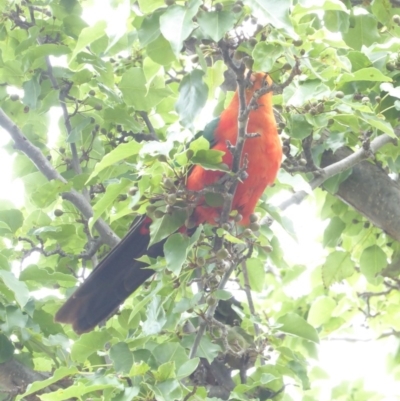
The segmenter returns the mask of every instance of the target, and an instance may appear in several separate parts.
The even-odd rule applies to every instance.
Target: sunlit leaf
[[[11,290],[14,294],[16,302],[17,301],[21,308],[25,307],[30,297],[28,288],[25,283],[20,281],[10,272],[4,270],[0,270],[0,278],[9,290]]]
[[[164,253],[166,260],[167,264],[167,268],[173,272],[174,274],[179,275],[187,256],[187,248],[189,244],[189,238],[179,233],[175,233],[168,237],[168,238],[164,245]]]
[[[71,358],[78,362],[83,362],[91,355],[99,349],[103,348],[106,342],[108,341],[110,337],[109,333],[103,331],[101,332],[93,332],[84,334],[72,345],[71,352]]]
[[[312,304],[308,314],[307,320],[311,325],[315,327],[319,327],[331,318],[332,312],[336,306],[335,302],[331,297],[323,296],[316,299]]]
[[[198,15],[197,20],[201,29],[205,35],[209,37],[216,42],[223,38],[226,33],[233,28],[235,22],[235,18],[233,14],[229,12],[225,11],[221,11],[207,12],[201,11]]]
[[[280,331],[297,336],[316,343],[319,343],[319,338],[317,333],[315,329],[300,316],[294,313],[289,313],[277,319],[277,323],[281,325],[279,328]]]
[[[328,287],[334,283],[339,282],[344,279],[351,276],[355,271],[353,262],[350,257],[349,253],[342,251],[334,251],[329,254],[322,268],[322,279],[325,287]]]
[[[387,261],[387,257],[384,251],[377,245],[373,245],[363,250],[360,259],[360,270],[368,279],[372,279],[387,266],[388,262]]]
[[[106,26],[106,21],[98,21],[92,26],[83,29],[80,34],[76,45],[69,61],[71,63],[75,58],[78,53],[84,49],[88,45],[104,35],[104,33]]]
[[[195,70],[186,75],[181,82],[179,90],[179,97],[176,105],[176,109],[180,117],[180,120],[184,126],[190,127],[193,126],[195,117],[199,114],[207,101],[208,91],[207,85],[204,83],[202,79],[204,72],[199,70]]]
[[[102,170],[132,156],[137,154],[141,148],[141,144],[134,141],[130,141],[129,143],[125,144],[121,144],[116,148],[105,156],[99,163],[97,163],[92,173],[87,181],[90,182],[92,178],[96,177]]]
[[[125,342],[119,342],[111,347],[109,352],[110,354],[110,358],[113,362],[115,367],[115,372],[125,373],[129,372],[133,364],[133,356],[128,346]]]
[[[192,19],[196,14],[201,2],[200,0],[190,0],[185,7],[178,5],[173,5],[167,8],[167,9],[160,18],[160,30],[163,35],[170,43],[173,50],[176,55],[180,54],[184,40],[189,36],[194,27]]]

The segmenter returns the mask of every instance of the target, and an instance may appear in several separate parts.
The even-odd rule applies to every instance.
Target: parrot
[[[94,269],[91,273],[56,313],[55,321],[72,325],[73,330],[78,334],[90,331],[107,318],[136,290],[155,273],[145,262],[138,259],[145,255],[153,259],[164,255],[163,247],[165,240],[150,245],[149,217],[144,215],[137,218],[131,228],[125,236]],[[250,224],[250,217],[254,212],[257,203],[266,188],[274,183],[280,167],[282,158],[282,147],[275,120],[272,102],[272,90],[258,98],[256,106],[251,108],[247,125],[247,134],[242,155],[242,162],[246,157],[247,169],[247,178],[238,182],[233,198],[231,211],[237,211],[242,217],[239,224],[245,226]],[[218,117],[205,126],[202,134],[210,143],[210,148],[223,152],[222,162],[231,168],[233,159],[230,147],[236,144],[238,133],[238,119],[240,111],[239,91],[236,91],[227,107]],[[215,184],[226,173],[205,168],[200,165],[195,165],[189,170],[186,182],[187,189],[191,191],[202,191],[205,187]],[[190,218],[197,226],[205,223],[216,225],[222,208],[209,206],[204,199],[200,199]],[[272,85],[272,78],[265,72],[250,72],[248,76],[245,92],[246,104],[250,102],[255,92],[267,85]]]

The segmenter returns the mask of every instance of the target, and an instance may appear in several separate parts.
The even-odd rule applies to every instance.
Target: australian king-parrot
[[[106,318],[133,292],[155,273],[143,262],[136,260],[145,254],[153,258],[163,255],[163,247],[165,240],[149,246],[150,238],[148,227],[149,217],[139,218],[127,234],[96,267],[88,277],[57,312],[55,321],[72,324],[73,328],[78,334],[89,331]],[[277,130],[272,105],[272,92],[268,92],[257,99],[258,105],[250,111],[247,128],[248,136],[245,142],[242,155],[247,157],[247,178],[238,184],[232,203],[232,210],[237,210],[242,216],[241,225],[249,225],[249,216],[253,213],[257,203],[266,188],[274,182],[281,164],[282,154],[281,142]],[[210,123],[205,129],[212,148],[224,152],[223,162],[231,168],[233,156],[227,144],[236,144],[238,132],[239,97],[236,91],[229,105],[221,114],[219,118]],[[224,173],[220,171],[208,170],[196,164],[188,173],[186,188],[192,191],[199,191],[208,186],[216,183]],[[196,207],[191,217],[196,225],[207,223],[215,225],[220,213],[220,208],[207,205],[203,199]],[[255,92],[267,84],[272,85],[270,77],[264,73],[252,73],[249,77],[249,82],[246,88],[246,103],[250,102]]]

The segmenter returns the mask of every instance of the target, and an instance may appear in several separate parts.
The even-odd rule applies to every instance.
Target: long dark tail
[[[89,331],[106,318],[133,292],[149,278],[154,274],[153,270],[144,268],[147,264],[134,260],[145,254],[154,257],[163,255],[163,247],[164,241],[153,245],[148,249],[150,236],[141,229],[145,223],[142,217],[131,229],[118,245],[103,259],[84,282],[57,312],[55,318],[57,322],[72,324],[74,330],[79,334]]]

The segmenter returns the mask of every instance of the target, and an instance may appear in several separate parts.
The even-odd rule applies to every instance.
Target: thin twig
[[[139,113],[146,125],[148,129],[149,133],[147,136],[149,139],[158,141],[159,140],[156,134],[153,126],[148,116],[148,113],[143,111],[140,111]]]
[[[208,323],[207,320],[210,320],[214,315],[216,309],[218,305],[218,303],[213,304],[215,305],[209,306],[205,316],[205,320],[200,323],[198,331],[191,349],[189,356],[189,358],[193,358],[196,356],[197,350],[200,344],[201,339],[205,332]],[[235,269],[237,265],[233,263],[223,276],[218,286],[218,289],[224,289],[227,282],[228,282],[229,278]]]
[[[256,317],[256,312],[254,304],[251,293],[251,290],[249,278],[247,269],[246,260],[242,260],[242,270],[244,282],[244,290],[246,294],[247,299],[250,313],[254,317]],[[257,340],[257,347],[260,351],[261,348],[260,337],[261,332],[259,326],[256,322],[253,322],[254,329]],[[262,366],[263,365],[265,364],[264,358],[260,358],[260,362]]]
[[[59,96],[60,104],[63,114],[64,122],[67,132],[69,139],[72,132],[72,127],[71,123],[70,118],[65,100],[72,86],[72,83],[68,83],[62,88],[61,88]],[[72,166],[76,174],[79,175],[82,173],[80,162],[75,142],[70,142],[70,146],[72,158]]]

